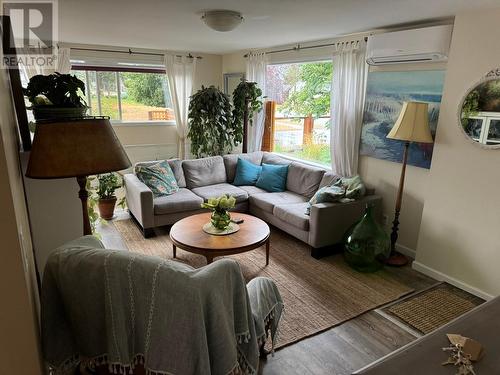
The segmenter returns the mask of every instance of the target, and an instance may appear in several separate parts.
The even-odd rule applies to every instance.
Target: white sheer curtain
[[[246,76],[246,80],[252,82],[256,82],[258,86],[262,91],[262,95],[265,96],[267,63],[267,57],[265,53],[252,53],[247,56]],[[262,110],[254,114],[253,119],[253,125],[248,127],[248,139],[247,152],[261,151],[262,139],[264,131],[265,113],[264,105]]]
[[[169,83],[176,123],[178,138],[178,157],[183,160],[186,156],[186,139],[188,132],[188,110],[190,98],[192,91],[196,67],[196,58],[192,58],[185,56],[178,56],[171,54],[165,54],[165,62],[166,72]]]
[[[63,74],[67,74],[71,71],[70,52],[70,48],[65,48],[59,47],[55,54],[56,58],[53,64],[49,65],[40,65],[34,64],[24,65],[21,61],[20,66],[20,70],[28,81],[32,76],[40,74],[47,75],[56,72]],[[36,52],[37,51],[32,48],[27,49],[18,49],[18,55],[29,55],[30,57],[29,61],[33,61],[36,56],[40,56],[43,57],[47,56]]]
[[[363,40],[350,43],[339,43],[333,55],[333,73],[331,95],[331,146],[332,168],[335,173],[344,176],[352,176],[357,173],[358,163],[359,143],[361,131],[368,65],[365,60],[366,44]]]

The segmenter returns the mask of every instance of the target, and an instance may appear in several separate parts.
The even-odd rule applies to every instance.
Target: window
[[[496,112],[479,112],[475,115],[469,116],[464,127],[465,132],[473,139],[478,142],[487,145],[500,145],[500,113]]]
[[[72,70],[71,74],[74,74],[86,84],[86,100],[90,108],[89,114],[96,116],[109,116],[113,122],[139,122],[144,123],[163,122],[171,122],[175,120],[167,78],[164,73],[143,71],[76,70]]]
[[[276,102],[276,110],[274,114],[274,137],[273,151],[279,153],[301,159],[307,160],[326,165],[331,165],[330,148],[330,92],[332,76],[332,62],[314,62],[270,65],[267,67],[266,86],[267,99]]]

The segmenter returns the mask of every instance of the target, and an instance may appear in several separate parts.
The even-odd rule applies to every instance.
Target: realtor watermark
[[[3,68],[16,68],[20,65],[29,70],[42,71],[45,69],[55,69],[57,62],[57,35],[58,27],[57,0],[35,0],[29,1],[9,0],[2,2],[2,11],[1,26],[3,37],[3,54],[1,64]]]

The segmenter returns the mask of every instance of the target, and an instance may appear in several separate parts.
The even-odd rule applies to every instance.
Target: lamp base
[[[80,189],[79,192],[79,197],[81,201],[83,221],[83,235],[92,235],[92,231],[90,223],[89,215],[88,210],[88,193],[86,189],[87,177],[85,176],[78,176],[77,181]]]
[[[400,267],[404,266],[408,264],[408,259],[405,255],[395,252],[393,252],[385,261],[385,265],[396,267]]]

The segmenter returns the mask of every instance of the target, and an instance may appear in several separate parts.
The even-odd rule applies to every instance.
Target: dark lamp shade
[[[34,139],[26,173],[26,177],[41,179],[63,178],[85,176],[121,170],[130,167],[131,163],[115,133],[108,119],[99,119],[91,118],[85,119],[37,123]]]

